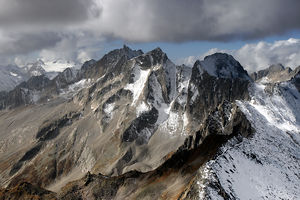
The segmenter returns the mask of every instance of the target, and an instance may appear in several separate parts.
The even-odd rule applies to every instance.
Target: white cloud
[[[288,67],[294,68],[300,65],[300,39],[294,39],[292,38],[287,40],[276,41],[272,43],[262,42],[255,44],[248,44],[237,50],[234,53],[235,58],[240,61],[245,68],[250,71],[255,71],[260,70],[266,68],[272,64],[281,63],[285,66]]]
[[[239,61],[244,68],[250,73],[256,71],[269,67],[271,64],[282,63],[284,66],[294,68],[300,65],[300,39],[291,38],[287,40],[282,40],[271,43],[261,41],[261,42],[251,44],[247,44],[243,46],[239,49],[233,50],[223,50],[215,48],[211,49],[202,55],[195,56],[191,56],[184,58],[178,59],[177,63],[183,63],[187,65],[192,66],[197,59],[202,60],[205,56],[210,55],[217,52],[224,52],[233,55],[235,59]]]
[[[80,63],[84,63],[86,61],[91,59],[92,58],[90,54],[89,56],[89,53],[86,51],[81,50],[81,51],[78,52],[77,59]]]
[[[71,35],[67,37],[65,37],[54,46],[50,48],[44,49],[39,52],[39,56],[42,60],[47,61],[59,60],[72,61],[82,63],[92,58],[96,58],[98,53],[101,49],[101,42],[102,42],[99,37],[97,42],[95,42],[94,38],[89,36],[89,35],[78,33],[80,34],[75,35]]]

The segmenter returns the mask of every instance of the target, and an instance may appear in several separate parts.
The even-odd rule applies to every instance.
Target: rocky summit
[[[297,199],[300,195],[299,190],[300,98],[300,84],[299,67],[294,70],[280,65],[272,65],[268,69],[249,75],[240,64],[230,54],[216,53],[196,62],[193,66],[175,65],[161,49],[157,48],[147,53],[124,46],[108,53],[99,60],[91,60],[84,63],[80,69],[68,68],[61,72],[51,79],[42,73],[27,79],[11,90],[0,92],[0,199],[171,199],[280,199]]]

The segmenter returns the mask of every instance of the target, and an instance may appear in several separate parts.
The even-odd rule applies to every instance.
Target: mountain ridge
[[[41,93],[41,101],[30,105],[13,107],[0,111],[0,126],[5,127],[0,133],[1,140],[0,159],[0,183],[12,194],[13,188],[26,189],[17,185],[25,181],[55,191],[55,199],[94,199],[98,198],[115,199],[149,198],[162,199],[196,199],[200,196],[209,199],[221,198],[226,199],[240,198],[242,194],[232,178],[227,173],[217,174],[217,166],[209,164],[218,161],[225,168],[229,167],[233,174],[239,174],[241,165],[236,164],[237,169],[231,169],[229,164],[222,160],[222,155],[229,156],[222,151],[233,143],[233,151],[248,154],[247,162],[274,164],[260,158],[265,155],[256,138],[262,136],[264,141],[268,141],[261,131],[260,127],[251,116],[251,112],[256,115],[261,106],[274,106],[261,108],[272,110],[277,113],[280,106],[263,99],[260,95],[278,98],[278,94],[285,94],[281,104],[297,110],[297,100],[299,93],[296,88],[299,81],[298,74],[287,82],[278,83],[253,81],[245,70],[232,56],[225,54],[215,54],[207,57],[202,61],[197,61],[192,68],[182,65],[177,67],[160,48],[144,53],[132,50],[126,47],[111,51],[98,61],[88,61],[78,70],[67,69],[51,81],[44,76],[33,78],[44,80],[37,84],[34,79],[18,87]],[[290,123],[289,136],[292,140],[283,144],[296,148],[294,140],[299,141],[294,131],[298,129],[299,119],[294,112],[288,110],[291,114],[291,118],[283,118],[283,122]],[[257,142],[257,152],[251,152],[238,146],[245,145],[253,140]],[[280,126],[276,127],[272,124],[267,126],[273,130],[285,130]],[[217,176],[204,177],[206,169]],[[281,169],[293,178],[288,169]],[[266,195],[272,195],[272,191],[266,190]],[[239,161],[241,157],[233,157],[234,161]],[[267,113],[262,113],[269,120]],[[276,185],[271,185],[279,191]],[[279,113],[275,118],[283,115]]]

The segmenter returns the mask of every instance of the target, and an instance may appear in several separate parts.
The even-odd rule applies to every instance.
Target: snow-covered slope
[[[202,171],[204,179],[198,182],[201,189],[200,198],[221,199],[225,197],[229,199],[295,199],[299,199],[300,195],[300,155],[299,151],[300,147],[300,95],[294,85],[288,82],[277,85],[264,85],[260,83],[254,84],[250,90],[252,90],[252,97],[251,101],[241,101],[237,102],[240,108],[247,117],[256,131],[252,138],[245,138],[241,141],[234,139],[228,144],[222,148],[222,153],[214,160],[210,161]]]

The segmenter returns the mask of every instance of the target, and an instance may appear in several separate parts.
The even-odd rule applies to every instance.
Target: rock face
[[[254,83],[239,63],[230,55],[218,53],[208,56],[202,61],[197,61],[192,68],[185,66],[176,66],[159,47],[147,53],[132,50],[128,47],[124,47],[110,52],[98,61],[88,61],[78,70],[67,69],[51,80],[43,76],[38,76],[18,86],[8,94],[0,93],[0,100],[3,109],[0,113],[0,151],[0,183],[13,198],[15,188],[20,188],[20,183],[27,182],[31,184],[24,194],[34,194],[32,187],[48,195],[47,191],[34,185],[56,192],[53,198],[64,199],[196,199],[200,192],[206,191],[207,186],[200,190],[197,183],[205,180],[202,176],[207,163],[222,157],[223,147],[232,141],[239,143],[250,140],[254,136],[253,122],[248,120],[250,115],[245,110],[241,102],[248,102],[257,94],[253,92]],[[233,198],[220,177],[219,183],[212,182],[225,199]],[[24,95],[33,91],[39,94],[38,101],[32,102]],[[276,91],[275,87],[270,87],[270,93]],[[294,86],[298,83],[295,77]],[[206,196],[213,199],[207,192]]]
[[[233,57],[225,54],[216,53],[210,56],[208,56],[202,61],[196,61],[195,65],[194,65],[190,82],[189,93],[190,95],[188,97],[189,103],[187,109],[189,111],[190,115],[197,119],[194,126],[196,126],[200,124],[202,120],[206,118],[211,109],[214,109],[225,101],[233,102],[239,99],[249,99],[248,87],[251,82],[249,77],[247,73],[241,66],[238,62],[233,59]]]
[[[295,74],[291,81],[295,86],[298,90],[300,93],[300,66],[299,66],[294,70],[294,74]]]
[[[141,50],[135,51],[124,45],[122,49],[118,49],[114,50],[103,56],[99,61],[95,62],[94,61],[84,64],[81,69],[82,76],[86,78],[98,78],[104,75],[109,72],[113,72],[115,69],[117,73],[120,65],[121,67],[126,61],[143,53]]]

